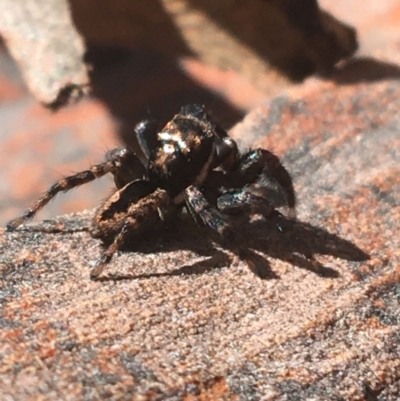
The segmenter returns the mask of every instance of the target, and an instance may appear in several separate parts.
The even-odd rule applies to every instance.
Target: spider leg
[[[125,221],[127,215],[136,207],[140,204],[139,201],[144,198],[152,194],[157,189],[149,181],[143,180],[136,180],[129,183],[117,191],[98,208],[94,217],[92,225],[89,230],[92,237],[102,239],[103,242],[109,242],[115,238]]]
[[[102,272],[107,264],[111,261],[113,255],[122,245],[124,243],[129,232],[134,229],[132,226],[133,225],[131,219],[128,219],[123,225],[120,231],[117,235],[112,243],[106,250],[103,254],[100,259],[96,264],[96,266],[92,269],[90,273],[90,277],[92,280],[96,280]]]
[[[106,153],[106,163],[109,162],[111,163],[107,172],[111,172],[114,177],[114,181],[117,189],[121,189],[123,187],[127,184],[137,179],[141,179],[146,176],[146,171],[144,166],[136,154],[128,148],[115,148]]]
[[[131,159],[133,154],[125,148],[117,148],[110,151],[105,162],[93,166],[89,169],[61,179],[51,186],[49,190],[42,195],[36,202],[19,217],[11,221],[7,225],[7,230],[12,231],[25,222],[35,216],[37,212],[41,210],[44,206],[60,192],[64,192],[81,185],[88,183],[109,173],[115,173],[118,178],[118,172],[122,165],[126,163],[126,158]]]
[[[214,128],[216,136],[215,145],[215,158],[212,167],[221,167],[225,170],[229,170],[231,168],[236,164],[238,160],[239,154],[238,148],[236,143],[233,139],[229,137],[227,133],[223,128],[216,124]]]
[[[251,271],[257,270],[257,264],[254,259],[254,253],[245,247],[237,243],[233,230],[225,219],[222,213],[210,204],[206,198],[199,189],[193,186],[189,186],[185,191],[185,199],[187,207],[195,219],[195,220],[199,219],[206,225],[215,231],[219,233],[223,240],[223,245],[225,246],[235,254],[242,260],[246,262]]]
[[[234,169],[232,169],[228,175],[228,185],[232,188],[240,188],[251,183],[255,184],[255,189],[259,189],[262,195],[262,189],[263,181],[268,181],[272,178],[285,192],[289,209],[289,217],[295,217],[296,198],[292,179],[289,173],[276,155],[265,149],[260,148],[244,153],[240,158]]]
[[[266,198],[253,193],[251,187],[244,187],[246,188],[235,190],[230,190],[220,195],[217,201],[217,206],[220,211],[226,214],[236,214],[248,212],[252,215],[259,214],[265,217],[282,216]],[[278,223],[276,227],[280,232],[282,229]]]
[[[217,200],[217,206],[220,211],[227,214],[235,214],[242,213],[249,210],[252,215],[258,213],[264,216],[268,216],[275,210],[273,206],[266,198],[252,192],[252,187],[246,187],[242,189],[228,191],[219,196]]]
[[[157,189],[148,195],[141,198],[136,202],[133,202],[127,206],[126,210],[123,211],[116,209],[114,215],[109,217],[107,225],[103,220],[102,228],[105,239],[110,233],[115,234],[113,240],[90,273],[90,278],[96,280],[102,272],[105,267],[111,260],[115,252],[119,249],[133,236],[137,236],[145,230],[153,226],[156,221],[163,221],[165,212],[170,204],[170,198],[166,191],[161,189]],[[112,198],[122,198],[124,189],[121,189],[118,194],[114,194]]]
[[[144,120],[138,123],[135,127],[135,131],[138,142],[141,149],[143,153],[148,161],[150,157],[151,150],[157,148],[158,141],[157,136],[159,125],[157,121],[152,119]]]
[[[196,221],[202,221],[202,223],[218,233],[223,239],[229,245],[234,243],[234,233],[222,213],[209,203],[207,199],[197,187],[193,186],[189,186],[185,191],[185,201],[188,209]]]
[[[218,233],[222,238],[225,244],[229,247],[234,246],[235,239],[234,234],[232,229],[221,212],[211,205],[201,191],[196,186],[189,186],[185,191],[184,196],[187,207],[193,217],[198,223],[199,219],[202,223]]]

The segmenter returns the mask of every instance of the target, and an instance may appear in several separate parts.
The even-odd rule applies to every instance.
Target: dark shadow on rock
[[[124,143],[133,143],[133,148],[140,154],[133,128],[140,121],[144,119],[155,119],[159,121],[161,127],[175,115],[183,105],[195,103],[205,105],[210,113],[224,128],[228,129],[244,117],[244,113],[227,102],[216,94],[197,84],[181,71],[177,62],[157,51],[152,49],[139,49],[135,50],[111,48],[101,48],[90,46],[86,56],[88,63],[94,66],[91,74],[92,94],[106,105],[118,123],[118,139]]]
[[[315,255],[327,255],[350,261],[364,261],[369,259],[369,255],[352,243],[323,229],[301,221],[290,219],[278,212],[274,212],[271,216],[248,223],[244,222],[242,217],[231,219],[231,223],[236,233],[236,242],[241,246],[230,248],[239,258],[245,261],[252,272],[262,279],[275,279],[280,278],[273,270],[267,257],[284,261],[294,266],[311,271],[321,277],[337,278],[340,273],[331,268],[323,266],[315,259]],[[190,265],[183,266],[171,272],[140,275],[108,275],[98,280],[120,280],[168,276],[202,274],[222,266],[230,265],[231,260],[223,250],[224,246],[220,244],[219,249],[215,248],[215,242],[220,243],[220,239],[206,228],[197,226],[189,216],[184,215],[175,221],[175,227],[165,231],[155,238],[151,235],[147,237],[142,237],[140,242],[135,241],[135,245],[126,244],[121,252],[138,252],[146,254],[187,250],[208,258]],[[38,225],[22,227],[17,232],[51,234],[69,234],[88,231],[92,219],[78,220],[61,220],[45,221]],[[111,266],[118,256],[116,254],[111,262]]]
[[[342,85],[351,84],[362,82],[372,82],[391,79],[400,79],[400,66],[396,64],[381,61],[371,57],[360,57],[352,59],[341,68],[336,70],[331,79],[335,82]]]
[[[248,242],[248,246],[258,250],[275,259],[279,259],[287,262],[293,265],[313,272],[322,277],[329,277],[333,278],[339,276],[339,272],[331,268],[323,266],[315,259],[315,255],[327,255],[351,261],[362,261],[370,259],[368,255],[354,244],[344,239],[321,228],[313,226],[308,223],[290,219],[277,212],[269,218],[256,221],[251,224],[251,228],[252,236]]]
[[[87,51],[84,60],[90,66],[89,71],[92,91],[92,95],[104,103],[119,124],[118,131],[118,139],[123,142],[127,139],[132,143],[133,128],[139,121],[150,117],[159,120],[161,125],[170,120],[183,105],[189,103],[205,104],[209,110],[213,112],[217,121],[225,128],[229,128],[244,117],[243,111],[236,108],[216,93],[201,86],[187,76],[178,63],[181,57],[196,57],[161,2],[133,2],[125,1],[117,3],[88,1],[83,2],[72,0],[70,3],[73,20],[85,41]],[[136,143],[135,149],[140,155],[140,150]]]
[[[160,232],[158,236],[154,237],[153,231],[146,236],[142,235],[140,240],[126,244],[120,252],[127,252],[149,254],[160,252],[175,252],[188,250],[206,258],[191,265],[182,266],[175,270],[168,272],[139,275],[135,274],[123,275],[106,274],[98,280],[102,281],[111,280],[126,280],[155,277],[203,274],[219,267],[228,265],[232,262],[230,257],[223,250],[230,250],[240,259],[246,262],[251,271],[262,279],[278,279],[279,277],[273,270],[267,257],[284,261],[292,265],[312,272],[321,277],[334,278],[339,277],[340,273],[333,269],[322,265],[314,256],[319,255],[326,255],[350,261],[365,261],[369,259],[369,255],[352,243],[323,229],[304,222],[286,217],[276,211],[266,218],[260,218],[251,222],[245,221],[245,215],[229,219],[236,234],[236,243],[241,245],[226,248],[216,234],[205,227],[198,226],[188,215],[176,216],[174,226]],[[29,235],[40,233],[51,235],[56,233],[68,235],[79,232],[87,232],[91,223],[91,218],[79,219],[61,218],[53,221],[44,221],[38,225],[22,227],[16,231]],[[110,263],[110,268],[118,257],[116,253]]]
[[[231,258],[225,253],[221,251],[215,250],[212,256],[207,259],[196,262],[194,264],[182,266],[179,268],[171,272],[158,273],[140,274],[128,274],[122,275],[116,274],[112,274],[105,276],[100,276],[96,281],[104,282],[107,281],[119,281],[139,279],[147,279],[157,277],[166,277],[190,275],[200,275],[214,270],[221,267],[231,264]]]
[[[323,75],[329,76],[338,61],[352,56],[358,47],[357,37],[355,29],[320,9],[316,0],[250,0],[233,4],[230,10],[225,9],[212,0],[189,0],[192,7],[209,16],[240,42],[244,44],[279,71],[293,81],[301,81],[316,72]],[[206,35],[204,41],[209,40]]]
[[[246,260],[248,268],[257,276],[262,279],[276,279],[280,278],[272,269],[271,265],[267,258],[263,256],[248,248],[240,250],[240,257],[245,260]]]
[[[240,250],[231,248],[238,257],[246,262],[251,271],[261,279],[278,279],[279,277],[273,270],[267,257],[284,261],[294,266],[311,271],[320,277],[333,278],[339,277],[340,273],[329,267],[325,267],[315,259],[315,255],[327,255],[350,261],[364,261],[369,259],[369,255],[352,243],[340,237],[325,230],[300,221],[287,218],[276,211],[270,218],[257,220],[244,227],[242,219],[231,222],[237,234],[237,242],[240,246]],[[216,237],[207,229],[195,226],[189,219],[185,219],[184,225],[171,232],[159,238],[155,242],[147,241],[141,245],[136,243],[133,252],[152,253],[171,251],[188,250],[210,258],[190,265],[181,267],[171,272],[140,275],[114,275],[101,278],[101,280],[119,280],[169,276],[201,274],[230,263],[230,259],[223,251],[224,247],[220,245],[222,249],[215,249],[213,241]]]
[[[224,32],[229,32],[227,36],[253,50],[261,58],[295,81],[301,80],[318,70],[331,70],[338,60],[351,56],[357,47],[356,35],[354,29],[319,10],[317,0],[280,0],[268,1],[252,0],[247,2],[225,1],[220,4],[210,0],[192,0],[181,16],[188,21],[183,25],[176,22],[176,9],[160,2],[101,2],[72,0],[70,4],[73,21],[85,41],[87,50],[85,60],[89,66],[92,94],[104,103],[120,123],[119,136],[122,141],[132,137],[132,127],[143,118],[154,117],[165,123],[186,103],[204,103],[224,128],[229,128],[243,118],[243,113],[215,93],[198,84],[179,67],[179,61],[183,56],[198,60],[207,55],[208,64],[227,69],[232,68],[238,71],[248,69],[238,49],[216,39],[214,31],[207,28],[210,24],[193,20],[192,13],[198,11]],[[189,25],[191,37],[190,41],[186,36]],[[259,74],[255,70],[252,76]]]
[[[252,224],[252,228],[256,229],[258,233],[266,231],[269,226],[269,232],[273,231],[278,234],[275,238],[279,240],[280,247],[293,247],[293,251],[304,255],[308,257],[315,254],[329,255],[351,261],[363,261],[369,259],[369,255],[363,251],[354,244],[344,239],[321,228],[312,225],[308,223],[293,219],[290,219],[275,211],[274,215],[264,221],[260,220]]]

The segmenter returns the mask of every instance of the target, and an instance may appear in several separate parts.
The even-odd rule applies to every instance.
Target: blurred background
[[[326,79],[340,85],[354,85],[365,80],[400,79],[400,0],[320,0],[317,8],[314,0],[174,0],[144,1],[52,0],[41,6],[40,0],[16,1],[7,0],[1,5],[0,34],[2,39],[0,46],[0,156],[2,161],[0,175],[0,225],[20,214],[56,180],[101,161],[106,151],[119,144],[120,138],[132,135],[132,126],[141,119],[151,117],[166,121],[185,103],[203,103],[222,126],[228,129],[243,118],[249,111],[272,97],[281,96],[290,88],[301,85],[306,80],[314,80],[316,85]],[[112,179],[106,177],[59,197],[45,208],[36,218],[42,219],[97,206],[112,191]],[[64,57],[80,74],[72,74],[55,63],[56,57]],[[76,91],[70,90],[76,83],[87,95],[75,104],[71,104]],[[67,53],[70,43],[79,50],[73,54]],[[54,79],[55,72],[62,78]],[[26,32],[21,21],[29,28]],[[57,82],[66,82],[64,87]]]

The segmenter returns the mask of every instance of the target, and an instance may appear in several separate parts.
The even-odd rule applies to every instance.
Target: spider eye
[[[175,146],[174,146],[171,144],[164,144],[163,147],[163,152],[167,154],[171,154],[175,152]]]

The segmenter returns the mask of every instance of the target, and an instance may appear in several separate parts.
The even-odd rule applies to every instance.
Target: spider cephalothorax
[[[188,209],[196,221],[204,224],[221,235],[225,245],[234,251],[238,249],[227,215],[243,212],[250,213],[260,213],[266,216],[275,210],[268,197],[265,183],[272,180],[286,195],[286,202],[293,217],[295,208],[295,195],[290,175],[274,154],[264,149],[250,150],[241,154],[235,142],[224,130],[212,121],[202,106],[190,105],[183,107],[160,131],[155,121],[143,121],[136,126],[135,131],[146,161],[142,163],[128,144],[107,153],[105,161],[86,170],[58,181],[22,215],[9,223],[6,228],[11,231],[32,217],[56,195],[109,173],[113,174],[117,190],[96,212],[90,232],[93,236],[102,240],[108,246],[90,275],[95,280],[117,250],[133,238],[155,231],[155,227],[162,226],[184,207]]]

